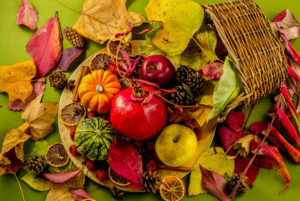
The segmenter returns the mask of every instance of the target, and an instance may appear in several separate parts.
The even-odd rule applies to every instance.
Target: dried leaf
[[[83,169],[78,169],[70,172],[62,173],[44,173],[42,174],[44,178],[45,178],[49,181],[53,183],[58,184],[64,183],[73,178],[77,176],[82,170]]]
[[[235,141],[236,143],[236,141],[244,136],[242,132],[235,132],[228,128],[228,127],[222,126],[224,127],[220,127],[217,132],[218,138],[220,140],[222,147],[226,150],[228,150]]]
[[[32,91],[31,95],[26,98],[25,103],[23,103],[20,99],[16,100],[9,105],[8,106],[11,110],[16,111],[24,110],[27,104],[30,102],[39,95],[43,94],[45,90],[45,78],[40,78],[40,79],[32,81],[31,83],[33,87],[33,91]]]
[[[110,147],[108,153],[109,163],[111,167],[116,173],[132,182],[132,183],[137,184],[141,183],[142,181],[142,176],[143,172],[142,165],[142,159],[138,152],[136,148],[120,138],[117,138],[117,142],[113,143]]]
[[[27,161],[33,159],[34,157],[41,156],[45,156],[47,152],[49,145],[47,141],[45,140],[40,140],[36,142],[35,141],[32,152],[29,154],[25,155],[25,161]]]
[[[244,171],[246,167],[249,163],[251,159],[251,156],[249,156],[245,158],[241,157],[236,157],[235,160],[235,173],[238,174],[243,172]],[[248,181],[250,186],[253,186],[253,184],[258,174],[260,168],[255,164],[253,163],[250,167],[246,175],[244,175],[248,177]]]
[[[199,107],[199,109],[193,112],[190,112],[188,113],[191,117],[193,119],[197,122],[200,127],[206,123],[208,119],[208,115],[210,114],[211,110],[212,109],[201,107]],[[212,94],[208,94],[210,95],[204,95],[199,103],[206,105],[211,105],[212,107]]]
[[[48,73],[51,69],[55,67],[61,56],[62,46],[61,41],[61,37],[60,26],[57,17],[56,13],[55,16],[47,21],[41,28],[37,30],[31,38],[27,45],[26,44],[27,51],[32,57],[35,64],[37,68],[37,76],[42,77]]]
[[[210,114],[209,115],[208,119],[211,119],[221,114],[222,112],[230,101],[234,99],[239,93],[239,85],[237,76],[230,61],[228,57],[227,57],[225,61],[223,66],[224,72],[214,90],[213,97],[213,101],[214,105],[212,110]]]
[[[6,133],[5,133],[3,142],[2,149],[0,156],[0,175],[7,174],[16,174],[18,170],[24,166],[24,153],[23,148],[24,142],[28,140],[30,136],[24,133],[28,128],[28,124],[23,124],[23,125],[16,129],[12,129]]]
[[[210,171],[213,171],[223,175],[226,173],[230,178],[234,172],[234,161],[232,157],[227,156],[224,152],[223,148],[219,147],[211,147],[201,154],[200,159],[199,157],[198,164],[199,164],[204,168]]]
[[[280,36],[283,41],[284,45],[285,45],[287,53],[291,56],[296,63],[300,65],[300,53],[296,51],[292,44],[289,41],[285,35],[285,34],[279,31],[278,32]]]
[[[202,176],[203,176],[202,183],[204,187],[208,192],[212,194],[218,198],[223,201],[230,201],[230,200],[226,193],[226,181],[223,176],[215,172],[204,169],[206,168],[200,167],[201,168]]]
[[[32,188],[35,190],[40,191],[48,191],[50,189],[49,184],[47,181],[41,178],[36,177],[36,175],[31,172],[27,172],[21,179]]]
[[[146,7],[145,10],[149,21],[159,21],[162,27],[156,32],[152,39],[153,44],[163,51],[167,53],[172,56],[181,54],[186,48],[194,34],[201,26],[203,22],[204,15],[204,11],[202,7],[197,3],[191,0],[151,0]]]
[[[202,174],[200,168],[200,166],[196,165],[192,170],[190,176],[190,178],[188,190],[188,196],[193,196],[201,194],[206,193],[206,191],[203,187],[201,183],[202,179]]]
[[[9,99],[9,104],[12,104],[14,101],[19,100],[23,102],[24,103],[27,98],[32,92],[33,88],[31,84],[31,80],[36,74],[36,68],[32,60],[28,60],[28,61],[17,63],[13,65],[9,66],[1,66],[0,69],[0,76],[1,74],[0,83],[0,92],[4,92],[8,93]]]
[[[271,25],[274,30],[274,31],[278,31],[278,30],[286,35],[288,40],[297,39],[300,33],[300,28],[297,21],[292,13],[289,9],[285,9],[280,13],[272,20]]]
[[[243,137],[236,141],[233,146],[234,149],[237,150],[238,154],[243,157],[246,157],[249,153],[250,151],[251,143],[255,136],[253,135],[247,135]]]
[[[206,66],[202,68],[200,72],[201,72],[201,73],[204,77],[217,80],[220,79],[220,78],[223,73],[223,63],[219,62],[216,62],[208,64]]]
[[[16,15],[18,19],[17,20],[16,24],[21,25],[23,25],[33,30],[37,28],[36,27],[38,19],[37,13],[35,9],[32,6],[27,0],[22,0],[22,1],[21,5]]]
[[[53,121],[54,122],[58,106],[58,104],[53,102],[54,103],[40,103],[43,94],[42,94],[38,96],[27,105],[25,110],[22,114],[22,119],[23,119],[30,124],[29,128],[30,130],[30,134],[33,140],[37,141],[38,140],[45,137],[47,135],[53,130],[52,125]]]
[[[85,199],[90,199],[94,200],[94,198],[87,193],[89,192],[87,192],[83,189],[73,189],[71,190],[70,191],[70,192],[75,201],[81,201]]]
[[[71,193],[69,192],[69,188],[53,187],[49,192],[46,197],[46,200],[44,201],[74,201],[74,200]]]
[[[289,185],[291,181],[291,179],[289,173],[283,160],[277,148],[278,147],[270,146],[261,146],[261,150],[265,156],[271,158],[273,161],[273,168],[275,168],[277,170],[277,174],[286,182],[285,186],[282,188],[280,192],[283,192]]]
[[[102,0],[85,0],[81,12],[81,14],[76,22],[73,27],[79,34],[96,42],[102,44],[107,40],[121,40],[115,37],[116,34],[125,32],[130,27],[126,26],[129,24],[133,26],[139,26],[141,23],[146,21],[144,17],[138,13],[132,12],[128,12],[126,8],[126,0],[116,0],[112,1]],[[131,39],[131,33],[121,38],[126,45]]]
[[[86,50],[82,48],[82,49],[77,48],[73,47],[75,48],[68,48],[64,50],[63,49],[62,57],[60,61],[57,65],[58,68],[62,71],[67,71],[72,62],[78,58],[78,57]]]

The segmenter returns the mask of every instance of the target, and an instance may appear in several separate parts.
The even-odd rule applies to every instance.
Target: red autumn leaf
[[[245,115],[243,111],[232,111],[228,116],[227,123],[230,128],[234,131],[241,131],[245,120]]]
[[[241,132],[235,132],[226,127],[220,127],[217,132],[217,134],[223,148],[226,150],[236,141],[243,137],[243,133]],[[230,155],[230,152],[229,153]]]
[[[264,131],[267,126],[267,122],[265,121],[256,121],[258,122],[254,122],[249,128],[250,131],[254,134],[260,134]]]
[[[25,105],[21,100],[17,100],[13,102],[9,105],[8,106],[11,110],[16,111],[20,111],[25,109],[25,106],[35,98],[41,94],[44,93],[45,89],[45,78],[41,78],[37,80],[31,82],[33,87],[33,90],[31,95],[25,100]]]
[[[220,78],[223,73],[223,63],[219,62],[213,62],[215,63],[208,64],[204,67],[201,69],[200,73],[204,76],[208,78],[214,79],[216,80],[220,79]]]
[[[218,198],[223,201],[230,201],[230,199],[227,194],[226,191],[226,181],[223,176],[215,172],[211,171],[209,171],[200,166],[202,175],[202,184],[205,189],[210,193],[212,194]]]
[[[70,192],[72,196],[75,201],[81,201],[86,199],[90,199],[94,200],[94,198],[87,193],[89,192],[87,192],[83,189],[71,189]]]
[[[38,19],[37,13],[35,9],[32,6],[27,0],[22,0],[21,6],[20,7],[16,15],[17,17],[17,19],[16,24],[21,25],[23,25],[33,30],[37,28],[36,27]]]
[[[241,157],[239,157],[235,158],[235,173],[238,174],[244,171],[246,167],[250,161],[252,156],[249,156],[245,158]],[[248,177],[248,181],[250,186],[253,186],[255,180],[258,174],[259,170],[260,167],[253,163],[250,167],[246,175]]]
[[[296,51],[292,45],[288,40],[284,33],[281,33],[279,30],[278,32],[279,34],[284,43],[285,46],[288,53],[293,59],[296,63],[300,65],[300,56],[299,52]]]
[[[57,65],[58,68],[62,71],[67,71],[72,62],[82,54],[85,50],[86,49],[81,49],[77,48],[73,47],[75,48],[68,48],[64,50],[63,51],[62,56],[60,61]]]
[[[273,160],[273,165],[272,163],[273,168],[277,170],[278,175],[286,182],[285,186],[282,188],[280,192],[283,192],[289,185],[291,181],[291,179],[289,173],[283,160],[277,148],[278,147],[270,146],[261,146],[261,150],[266,157],[268,157]]]
[[[282,86],[281,89],[281,93],[283,96],[287,104],[291,105],[290,106],[294,111],[296,114],[296,109],[294,105],[293,101],[286,87],[287,86]],[[291,75],[290,75],[292,71],[291,67],[288,66],[288,73],[291,77]],[[299,82],[300,81],[300,77],[296,74],[299,78]]]
[[[142,179],[143,170],[142,167],[142,159],[138,152],[136,148],[120,138],[116,138],[116,142],[115,142],[110,146],[108,154],[109,163],[111,167],[116,173],[125,178],[133,183],[137,184],[141,183]]]
[[[297,80],[296,81],[300,83],[300,76],[296,73],[294,69],[289,66],[287,66],[288,70],[288,75],[293,78]]]
[[[55,16],[47,21],[41,28],[37,30],[31,38],[26,47],[28,52],[32,57],[35,64],[37,68],[37,76],[42,77],[48,73],[51,69],[55,67],[61,56],[62,47],[61,42],[61,37],[60,26],[57,17],[56,13]]]
[[[45,178],[51,182],[56,184],[63,183],[73,178],[79,174],[82,170],[83,169],[78,169],[70,172],[62,173],[44,173],[42,174],[44,178]]]
[[[280,30],[280,32],[284,33],[287,37],[288,40],[294,39],[298,38],[298,37],[300,33],[300,28],[297,21],[292,13],[289,9],[285,9],[274,18],[271,23],[272,28],[276,31]]]

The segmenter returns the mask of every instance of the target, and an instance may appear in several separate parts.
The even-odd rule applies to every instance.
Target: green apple
[[[194,157],[197,147],[197,138],[193,130],[185,126],[178,124],[171,124],[164,128],[158,137],[155,143],[155,150],[160,161],[164,164],[171,167],[178,167],[183,165],[189,161]]]

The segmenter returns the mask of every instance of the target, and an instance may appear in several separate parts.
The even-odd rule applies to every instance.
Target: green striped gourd
[[[107,159],[107,155],[110,145],[112,142],[116,133],[116,132],[110,123],[106,120],[98,117],[90,118],[85,119],[79,123],[76,129],[74,141],[75,145],[79,154],[86,156],[89,160],[103,160]]]

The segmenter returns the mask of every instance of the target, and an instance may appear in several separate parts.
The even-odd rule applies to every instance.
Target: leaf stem
[[[244,123],[243,128],[242,126],[242,131],[245,130],[247,124],[253,111],[256,104],[257,103],[255,103],[251,105],[251,108],[246,120]]]
[[[25,201],[25,198],[22,187],[18,178],[16,174],[14,174],[14,176],[16,180],[20,190],[22,197],[23,201]]]

